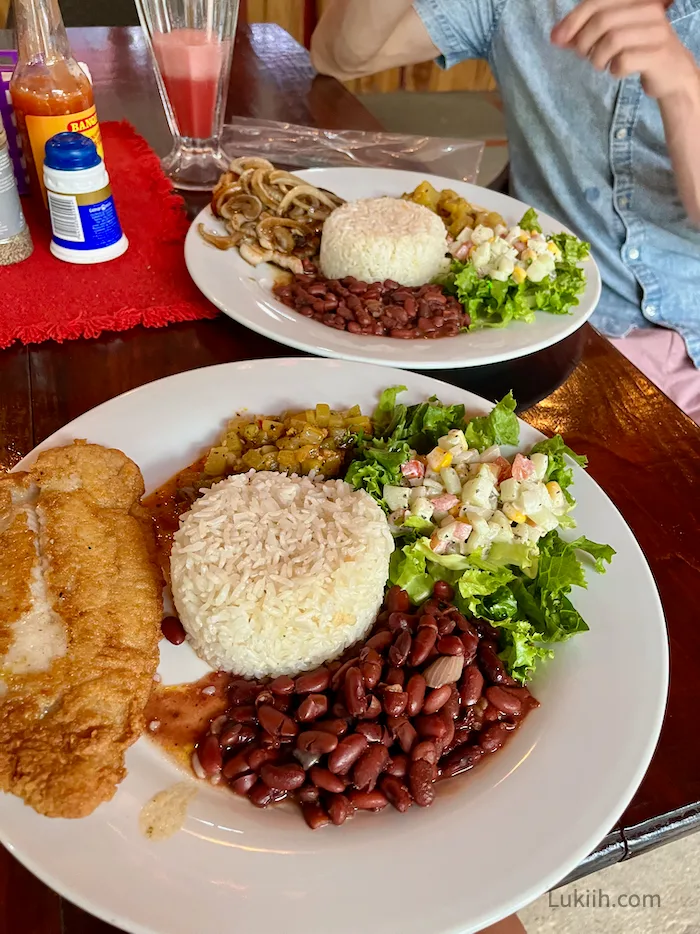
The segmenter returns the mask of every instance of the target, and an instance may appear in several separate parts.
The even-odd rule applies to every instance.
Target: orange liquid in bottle
[[[45,144],[55,134],[66,131],[81,132],[94,140],[100,157],[104,156],[91,83],[86,75],[72,56],[56,0],[16,0],[15,9],[19,49],[19,60],[10,84],[10,92],[28,166],[32,190],[41,193],[46,203],[43,181],[43,167]]]

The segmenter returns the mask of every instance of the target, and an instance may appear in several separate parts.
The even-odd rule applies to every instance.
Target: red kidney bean
[[[435,792],[434,783],[437,776],[437,768],[426,760],[422,759],[415,761],[410,765],[408,775],[408,783],[411,794],[416,803],[423,808],[429,806],[434,802]]]
[[[389,617],[388,622],[389,630],[393,632],[397,632],[401,630],[406,631],[411,630],[416,618],[403,612],[392,612]]]
[[[242,679],[237,679],[232,681],[228,688],[228,696],[232,705],[237,706],[252,704],[260,690],[260,685],[255,682],[249,681]]]
[[[400,631],[393,644],[388,651],[388,659],[391,665],[398,668],[404,665],[408,659],[412,644],[411,634],[407,631]]]
[[[503,663],[492,646],[487,643],[482,641],[479,647],[479,659],[482,669],[490,681],[494,684],[505,686],[516,686],[517,682],[507,674]]]
[[[245,725],[231,722],[227,722],[219,735],[219,743],[224,748],[240,745],[240,734]],[[252,726],[250,729],[254,732]]]
[[[166,616],[161,621],[161,632],[168,642],[174,645],[180,645],[186,640],[186,632],[179,619],[173,616]]]
[[[417,731],[411,722],[404,718],[398,718],[403,720],[394,732],[396,739],[404,753],[410,752],[417,738]]]
[[[294,692],[295,688],[295,684],[292,678],[285,675],[282,675],[273,680],[268,686],[269,690],[275,694],[286,695]]]
[[[307,824],[312,830],[316,830],[330,823],[330,817],[318,803],[306,803],[302,805],[302,813]]]
[[[297,720],[304,722],[314,720],[326,714],[328,707],[328,698],[323,694],[308,694],[298,708],[296,716]]]
[[[406,711],[409,717],[416,716],[422,710],[426,689],[426,685],[425,678],[420,674],[414,674],[410,678],[406,687],[407,700]]]
[[[267,786],[273,789],[284,791],[294,791],[300,788],[304,783],[306,779],[306,774],[304,770],[301,766],[292,763],[282,765],[264,764],[260,770],[260,776]]]
[[[440,762],[441,778],[449,778],[470,770],[479,763],[483,756],[483,750],[477,746],[476,747],[462,748],[456,750]]]
[[[295,690],[297,694],[314,693],[323,693],[328,687],[331,680],[330,672],[325,666],[321,666],[313,671],[300,676],[296,679],[295,686]]]
[[[351,667],[359,665],[359,657],[354,657],[342,664],[333,674],[331,680],[331,689],[336,690],[343,684],[346,673]]]
[[[465,665],[470,665],[476,656],[479,644],[478,635],[465,631],[459,637],[464,647],[464,655]]]
[[[266,689],[262,689],[255,699],[255,706],[261,706],[265,704],[269,705],[274,704],[275,697],[273,696],[272,692]]]
[[[436,646],[438,652],[443,655],[455,656],[460,655],[464,655],[465,651],[465,647],[460,637],[451,635],[445,635],[438,639]]]
[[[500,711],[496,707],[489,703],[485,709],[483,713],[483,720],[487,722],[494,722],[498,720],[502,716]]]
[[[455,720],[459,716],[460,710],[460,700],[459,693],[455,685],[450,685],[451,691],[450,696],[442,709],[443,716],[451,720]]]
[[[258,718],[258,712],[254,705],[240,705],[242,706],[233,707],[229,712],[229,716],[232,721],[239,723],[246,723],[250,724],[255,723]]]
[[[408,694],[400,689],[400,685],[389,685],[385,687],[383,695],[383,704],[385,712],[391,716],[400,716],[406,708],[408,700]]]
[[[452,687],[449,683],[439,688],[432,689],[426,697],[423,706],[423,713],[428,715],[437,713],[448,701],[452,692]]]
[[[433,588],[433,594],[436,599],[451,602],[455,594],[453,587],[448,583],[444,581],[437,581]]]
[[[389,761],[386,766],[385,773],[399,778],[403,778],[407,774],[409,761],[407,756],[402,753],[396,753],[390,757]]]
[[[353,816],[355,808],[348,798],[342,794],[333,794],[328,801],[327,809],[331,822],[336,826],[342,825],[345,821]]]
[[[441,754],[444,749],[450,746],[454,738],[456,728],[452,713],[449,707],[450,702],[449,700],[437,715],[442,719],[446,727],[446,731],[444,735],[440,740],[436,740]],[[459,703],[457,698],[457,705]]]
[[[316,721],[314,724],[314,729],[331,733],[339,737],[344,735],[347,731],[348,727],[348,722],[346,719],[336,718],[337,719]]]
[[[364,687],[368,691],[373,690],[380,681],[383,667],[381,661],[377,661],[372,659],[369,659],[362,662],[360,669],[362,675]]]
[[[264,782],[259,780],[252,788],[248,795],[249,800],[257,807],[261,808],[265,808],[278,801],[283,800],[286,796],[286,792],[268,787]]]
[[[271,706],[264,705],[257,709],[257,716],[261,726],[272,736],[276,738],[283,738],[288,739],[296,736],[299,730],[298,726],[290,717]]]
[[[511,716],[517,716],[521,713],[522,705],[518,697],[497,686],[493,686],[486,689],[485,695],[490,704],[502,713]]]
[[[411,665],[415,667],[424,663],[430,654],[436,643],[437,635],[437,623],[435,629],[424,625],[420,625],[411,645],[410,658]]]
[[[367,707],[362,719],[367,720],[372,720],[378,718],[382,712],[382,707],[377,695],[369,695]]]
[[[363,734],[356,733],[346,737],[340,742],[335,750],[329,755],[328,764],[329,770],[335,774],[346,774],[349,770],[364,752],[368,745],[368,740]]]
[[[447,726],[439,715],[435,714],[430,716],[419,716],[415,721],[415,727],[418,734],[422,739],[438,740],[442,740],[445,736],[447,732]]]
[[[506,739],[507,729],[504,723],[497,722],[493,724],[484,731],[480,738],[480,746],[484,753],[493,753],[502,747]]]
[[[360,791],[356,789],[352,789],[348,795],[349,801],[356,809],[365,810],[380,810],[387,806],[388,802],[387,798],[382,792],[377,789],[370,791]]]
[[[272,696],[271,705],[276,709],[284,713],[288,713],[292,702],[292,696],[290,695],[273,694]]]
[[[317,766],[313,766],[309,771],[309,777],[315,786],[331,793],[341,793],[345,790],[346,782],[341,778],[327,769]]]
[[[208,778],[220,774],[223,763],[221,748],[219,738],[212,734],[208,734],[197,744],[196,751],[201,766]]]
[[[388,630],[382,630],[374,635],[367,641],[366,646],[370,647],[381,653],[389,647],[393,640],[393,633]]]
[[[313,755],[324,755],[332,753],[338,745],[338,740],[337,736],[327,732],[316,730],[311,730],[298,734],[295,747],[303,752],[307,752]]]
[[[462,674],[462,678],[460,682],[460,699],[464,707],[472,707],[479,699],[484,688],[484,677],[479,669],[474,665],[469,665]]]
[[[354,786],[360,790],[370,791],[374,789],[379,776],[387,765],[389,758],[388,750],[380,742],[371,745],[362,755],[355,765],[352,774]]]
[[[388,591],[385,598],[385,606],[391,612],[407,612],[411,607],[410,599],[407,592],[394,584]]]
[[[438,618],[438,630],[439,636],[449,636],[456,629],[456,622],[448,615],[443,615]]]
[[[345,705],[350,715],[354,717],[361,717],[365,712],[367,708],[367,700],[362,675],[359,668],[352,666],[347,671],[345,675],[344,688],[344,695]]]
[[[307,783],[297,792],[297,799],[301,805],[315,803],[319,801],[320,797],[320,790],[315,786]]]
[[[432,765],[436,765],[438,760],[438,751],[434,742],[427,740],[423,740],[415,745],[411,752],[411,761],[417,761],[423,759]]]
[[[385,679],[385,684],[388,686],[396,686],[403,687],[405,680],[406,673],[402,668],[390,667],[387,671]]]
[[[345,705],[339,702],[337,702],[332,705],[331,712],[335,719],[342,719],[349,720],[350,716]]]
[[[372,723],[363,722],[357,725],[356,730],[359,733],[365,736],[370,743],[377,742],[382,742],[384,734],[384,729],[380,724],[372,722]]]
[[[280,750],[272,748],[257,748],[250,751],[247,757],[248,764],[253,771],[259,772],[263,765],[272,762],[278,761],[280,757]]]
[[[241,796],[246,797],[258,780],[257,775],[253,772],[249,772],[249,773],[242,775],[230,782],[231,789],[237,794]]]
[[[413,802],[409,791],[407,787],[399,778],[392,775],[386,775],[381,778],[380,789],[385,795],[392,806],[398,811],[403,813],[410,807]]]
[[[226,779],[231,780],[236,778],[246,773],[250,772],[250,767],[247,756],[247,751],[239,753],[225,762],[222,770],[222,774]]]

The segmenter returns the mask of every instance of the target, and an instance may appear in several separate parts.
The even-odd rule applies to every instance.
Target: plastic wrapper
[[[266,158],[272,163],[292,169],[351,166],[401,169],[442,176],[475,183],[484,149],[483,141],[409,135],[386,132],[320,129],[280,122],[236,117],[224,127],[223,148],[229,157],[256,156]]]

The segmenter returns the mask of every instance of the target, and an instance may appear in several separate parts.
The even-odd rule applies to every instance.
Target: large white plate
[[[0,796],[0,839],[29,869],[66,897],[105,920],[135,934],[277,934],[359,934],[453,934],[476,931],[534,899],[573,868],[613,826],[643,776],[658,737],[667,689],[667,639],[660,601],[646,561],[624,520],[591,478],[577,468],[575,490],[579,502],[580,532],[613,545],[618,553],[607,576],[591,575],[590,589],[576,594],[576,601],[592,629],[558,649],[555,660],[537,676],[534,690],[542,703],[504,750],[471,773],[442,786],[432,809],[358,816],[350,825],[312,833],[292,808],[261,812],[227,792],[203,784],[182,831],[170,840],[153,844],[140,835],[137,824],[140,808],[153,794],[181,778],[178,768],[144,737],[128,753],[129,774],[113,800],[82,821],[50,820],[39,816],[11,795]],[[88,412],[43,443],[39,449],[83,438],[122,449],[141,466],[149,491],[192,460],[215,438],[227,418],[242,407],[264,413],[324,401],[340,407],[359,402],[369,412],[381,389],[400,380],[408,384],[412,402],[437,392],[445,402],[464,402],[472,412],[486,412],[491,406],[476,396],[422,376],[355,364],[298,358],[228,364],[189,372],[147,385]],[[188,647],[164,646],[160,669],[166,681],[191,680],[203,669]],[[542,436],[522,423],[522,445],[526,448]]]
[[[237,250],[221,251],[206,243],[198,234],[198,223],[223,233],[224,228],[207,206],[193,222],[185,241],[185,261],[194,282],[208,299],[230,317],[256,332],[288,346],[323,356],[390,366],[424,369],[481,366],[528,355],[561,341],[583,325],[593,312],[600,298],[601,282],[599,271],[593,259],[586,263],[587,287],[570,315],[553,315],[538,311],[534,323],[516,322],[503,329],[488,329],[437,340],[403,340],[358,335],[336,330],[302,316],[275,299],[271,290],[275,280],[275,270],[266,263],[254,269],[240,257]],[[450,179],[400,170],[360,168],[308,169],[297,174],[349,200],[384,195],[399,196],[427,178],[437,189],[452,188],[471,202],[501,214],[510,223],[517,223],[529,206],[498,192]],[[540,219],[545,234],[568,231],[561,223],[542,213]]]

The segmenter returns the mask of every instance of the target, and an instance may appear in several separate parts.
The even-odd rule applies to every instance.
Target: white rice
[[[426,207],[402,199],[386,197],[349,202],[334,210],[324,223],[320,251],[320,264],[324,277],[336,280],[350,275],[365,282],[393,280],[404,286],[420,286],[430,282],[445,269],[447,246],[446,230],[443,221]]]
[[[252,472],[223,480],[205,493],[182,519],[171,553],[172,590],[176,608],[195,652],[213,667],[248,677],[293,675],[331,659],[369,632],[382,602],[393,541],[384,513],[369,495],[337,479],[323,482],[276,473]]]

